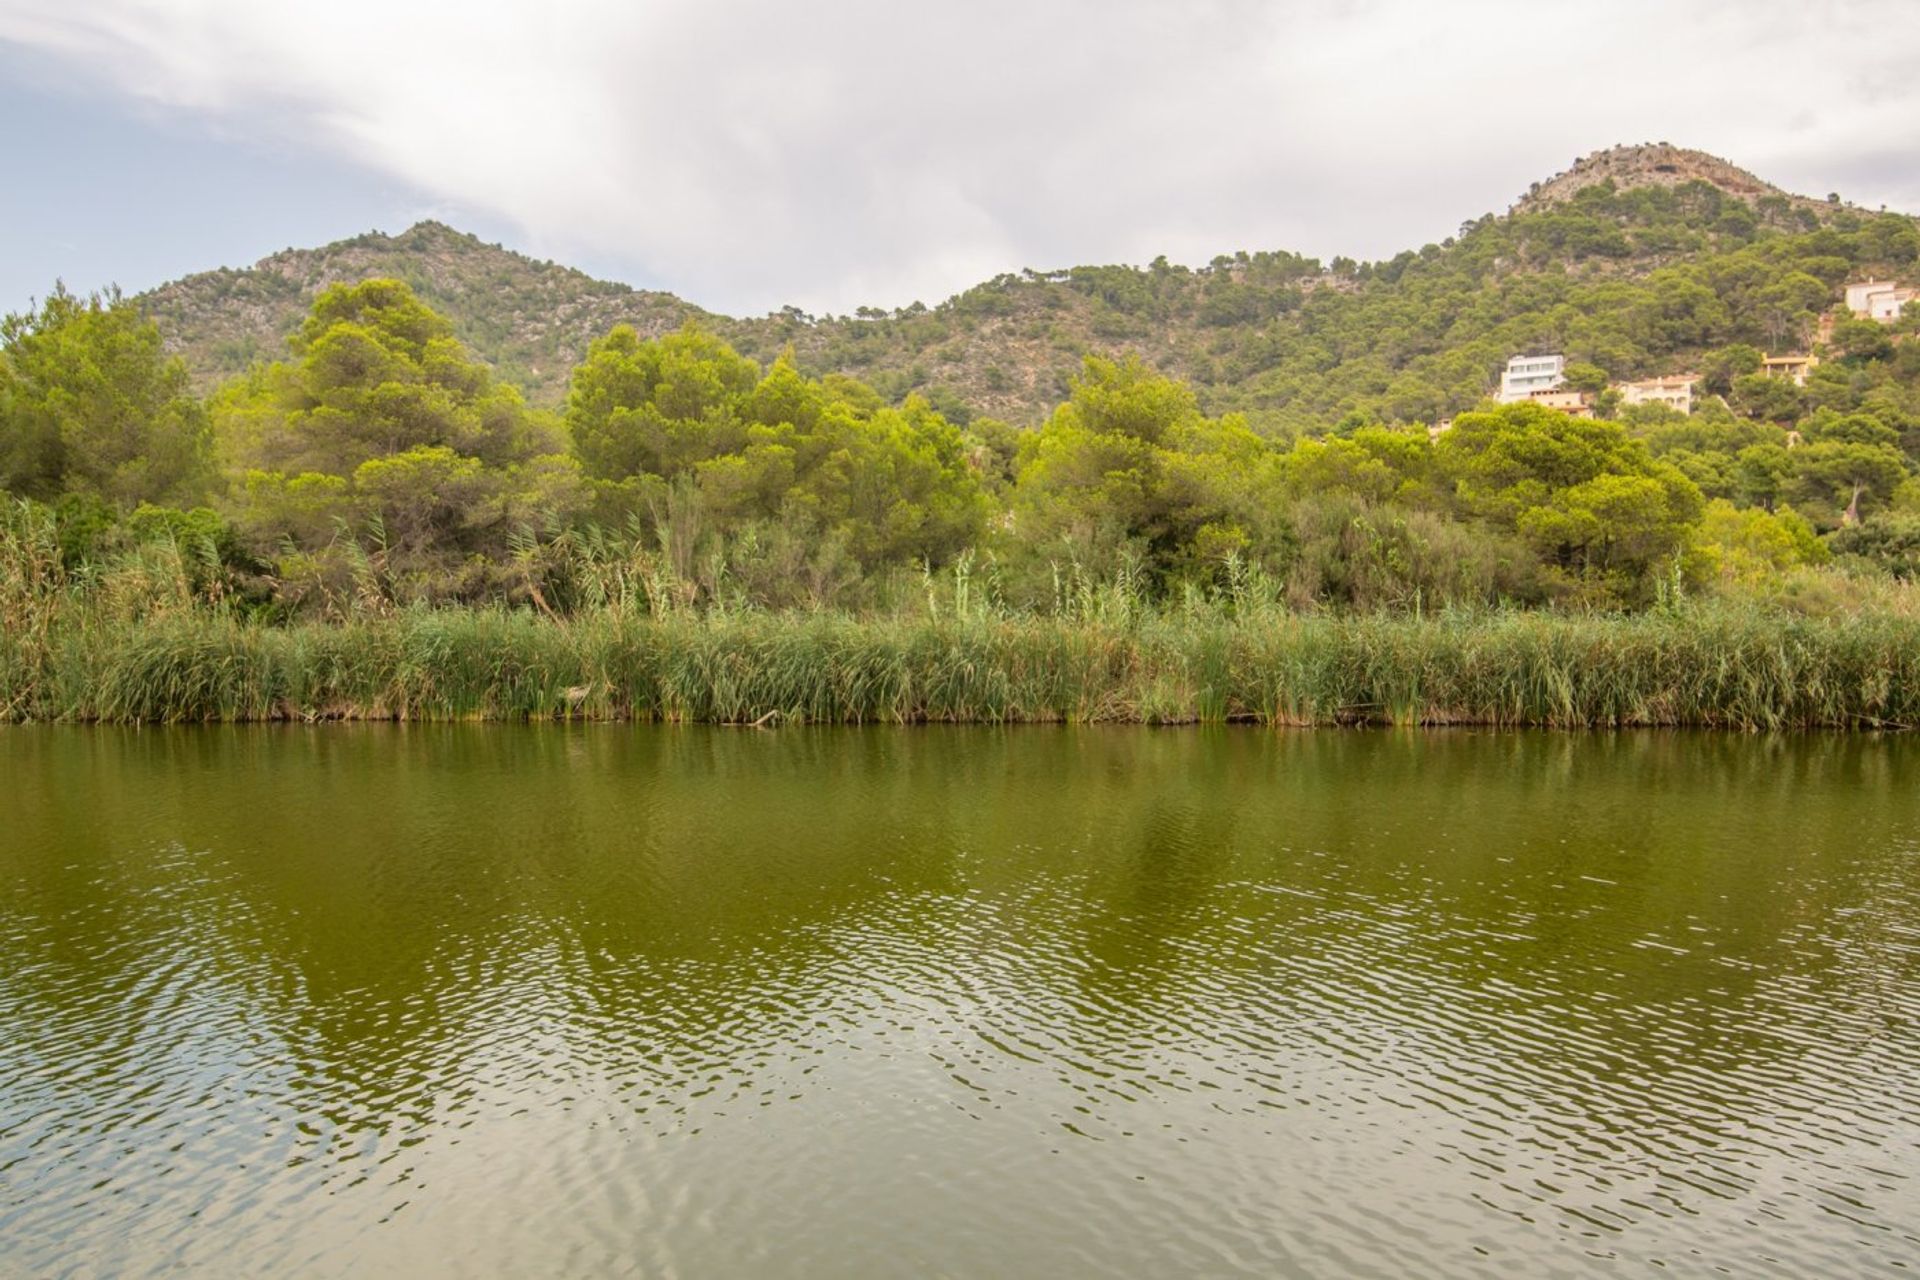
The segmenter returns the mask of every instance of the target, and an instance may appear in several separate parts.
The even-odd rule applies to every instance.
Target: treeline
[[[895,611],[954,593],[1009,613],[1063,612],[1100,590],[1149,601],[1255,600],[1303,611],[1427,610],[1457,605],[1641,607],[1680,595],[1721,592],[1841,599],[1920,564],[1920,345],[1883,326],[1841,325],[1830,358],[1805,390],[1758,373],[1758,352],[1736,343],[1710,354],[1705,408],[1689,418],[1649,408],[1583,421],[1527,404],[1465,412],[1435,440],[1423,426],[1353,416],[1308,435],[1260,429],[1245,414],[1203,412],[1197,392],[1133,359],[1086,358],[1064,401],[1034,430],[942,411],[917,395],[896,404],[851,377],[805,375],[789,354],[763,366],[697,329],[650,341],[616,327],[575,368],[563,412],[537,411],[454,338],[450,325],[395,280],[326,290],[278,363],[260,364],[200,399],[150,323],[122,298],[54,296],[0,329],[0,483],[14,497],[12,546],[54,544],[58,556],[30,571],[134,614],[185,597],[273,622],[492,600],[560,617],[589,610],[788,609]],[[1852,575],[1808,573],[1836,558]]]

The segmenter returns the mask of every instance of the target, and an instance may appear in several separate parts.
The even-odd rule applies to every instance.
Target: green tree
[[[651,342],[621,325],[593,345],[572,380],[566,417],[576,455],[589,478],[655,495],[645,504],[657,536],[672,541],[658,497],[685,478],[693,482],[675,509],[698,511],[692,521],[721,536],[773,524],[801,533],[868,569],[915,560],[943,564],[983,535],[989,507],[965,436],[923,398],[912,397],[900,408],[887,408],[871,389],[844,377],[816,381],[800,373],[789,350],[764,371],[716,337],[691,327]]]
[[[1794,455],[1781,444],[1768,443],[1749,446],[1739,451],[1731,478],[1737,499],[1742,505],[1757,506],[1772,511],[1788,479],[1794,474]]]
[[[1772,513],[1755,509],[1740,509],[1721,499],[1708,504],[1688,556],[1688,573],[1698,583],[1750,586],[1764,583],[1797,566],[1825,563],[1831,554],[1809,523],[1788,507]]]
[[[211,482],[207,413],[190,389],[184,365],[163,355],[159,330],[116,293],[78,298],[58,285],[36,313],[10,315],[0,322],[0,486],[23,496],[50,500],[64,493],[84,494],[124,508],[145,502],[188,506],[204,497]]]
[[[1213,573],[1226,555],[1276,546],[1275,520],[1282,465],[1280,454],[1236,416],[1208,420],[1199,412],[1191,390],[1129,358],[1120,362],[1089,356],[1069,398],[1022,447],[1014,496],[1014,551],[1070,559],[1098,574],[1113,573],[1136,554],[1159,578]]]
[[[1745,344],[1734,344],[1708,353],[1701,361],[1701,388],[1707,393],[1724,396],[1731,395],[1735,380],[1760,372],[1764,355],[1755,347]]]
[[[1858,559],[1876,567],[1900,580],[1909,582],[1920,580],[1920,516],[1912,513],[1887,513],[1835,532],[1831,538],[1831,548],[1834,554]]]
[[[326,289],[291,342],[291,360],[255,369],[222,389],[213,402],[217,440],[236,478],[231,501],[240,528],[263,554],[290,543],[301,552],[301,572],[342,591],[341,580],[358,571],[338,540],[370,546],[376,579],[393,599],[471,598],[502,589],[514,530],[563,524],[587,505],[583,484],[553,422],[527,408],[515,387],[501,383],[452,336],[449,324],[396,280],[374,280]]]
[[[828,531],[865,568],[916,561],[937,565],[947,563],[983,536],[990,505],[969,462],[965,440],[957,429],[920,397],[910,397],[901,409],[884,408],[864,416],[842,403],[824,410],[803,452],[806,465],[780,499],[782,515]]]
[[[1776,349],[1782,346],[1801,346],[1820,312],[1828,304],[1832,291],[1827,283],[1804,271],[1791,271],[1771,282],[1758,294],[1759,318],[1770,345]]]
[[[1784,485],[1784,495],[1816,521],[1829,526],[1856,523],[1885,506],[1908,473],[1907,461],[1899,451],[1886,444],[1867,444],[1830,440],[1802,446],[1792,451],[1793,472]]]
[[[423,447],[443,447],[497,468],[562,448],[560,434],[544,416],[529,411],[517,389],[500,382],[452,336],[450,323],[426,307],[399,281],[379,279],[324,290],[291,342],[292,360],[260,368],[224,388],[214,401],[216,432],[224,458],[234,469],[350,476],[362,463]]]
[[[463,455],[444,445],[425,445],[360,463],[350,480],[367,514],[377,518],[386,547],[405,560],[416,561],[435,550],[473,546],[472,531],[485,530],[499,518],[501,479],[477,458]]]
[[[1736,408],[1752,418],[1783,424],[1792,424],[1804,411],[1805,399],[1800,389],[1786,378],[1756,373],[1740,376],[1734,380],[1732,400]]]
[[[1590,581],[1613,598],[1630,602],[1643,598],[1660,566],[1681,550],[1704,505],[1700,490],[1676,468],[1653,458],[1642,443],[1611,422],[1575,418],[1532,404],[1515,404],[1487,412],[1461,415],[1435,448],[1441,474],[1453,482],[1456,501],[1464,511],[1524,537],[1551,566],[1570,579]]]
[[[1884,358],[1892,353],[1893,344],[1888,326],[1870,319],[1848,317],[1836,322],[1831,338],[1832,347],[1848,359],[1857,362]]]
[[[590,346],[586,360],[575,370],[569,390],[565,419],[576,454],[589,477],[616,481],[644,473],[670,478],[686,472],[702,461],[741,448],[746,438],[740,410],[763,381],[758,366],[713,336],[692,327],[648,342],[630,326],[620,325]],[[752,405],[753,420],[768,424],[784,420],[807,426],[824,398],[783,360]]]
[[[1088,355],[1067,403],[1061,406],[1054,418],[1063,425],[1080,428],[1095,434],[1124,436],[1151,444],[1162,443],[1179,424],[1195,422],[1200,416],[1196,398],[1190,387],[1154,372],[1134,355],[1119,361]]]
[[[1571,389],[1597,395],[1608,387],[1608,374],[1599,366],[1590,362],[1575,362],[1567,365],[1564,371],[1563,378],[1565,385]]]

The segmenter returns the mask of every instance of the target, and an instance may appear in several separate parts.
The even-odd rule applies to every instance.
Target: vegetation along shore
[[[1913,727],[1920,724],[1920,622],[1908,619],[1852,624],[1721,614],[1602,619],[1508,614],[1439,618],[1290,618],[1264,626],[1228,620],[1154,619],[1130,627],[1056,619],[877,621],[785,615],[665,620],[592,616],[567,624],[494,609],[278,628],[200,616],[61,637],[37,656],[9,641],[1,692],[9,717],[114,722],[295,719],[622,718],[730,724],[973,722],[1253,722],[1270,725],[1704,726],[1740,729]]]
[[[1003,278],[932,309],[739,323],[703,314],[619,313],[627,294],[594,292],[604,329],[582,348],[512,345],[480,300],[508,298],[516,274],[492,263],[493,290],[458,290],[464,240],[387,241],[371,278],[286,277],[264,310],[247,275],[198,279],[138,301],[62,290],[0,328],[0,718],[122,721],[279,718],[624,717],[729,723],[1102,720],[1906,728],[1920,723],[1920,314],[1920,225],[1908,216],[1787,197],[1723,165],[1676,176],[1669,154],[1642,185],[1626,151],[1426,249],[1373,264],[1242,253],[1203,267],[1090,268]],[[211,343],[221,316],[279,316],[299,293],[281,358]]]

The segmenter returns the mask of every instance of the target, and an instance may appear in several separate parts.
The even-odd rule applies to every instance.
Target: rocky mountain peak
[[[1610,181],[1620,190],[1649,186],[1678,186],[1698,180],[1745,201],[1776,196],[1796,205],[1816,206],[1816,201],[1788,193],[1728,161],[1704,152],[1660,142],[1609,147],[1577,160],[1569,169],[1534,185],[1513,207],[1513,213],[1538,212],[1572,199],[1580,190]]]

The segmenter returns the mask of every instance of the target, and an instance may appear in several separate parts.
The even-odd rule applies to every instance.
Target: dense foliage
[[[1003,611],[1057,612],[1106,583],[1151,600],[1258,599],[1306,612],[1510,604],[1641,608],[1680,595],[1719,592],[1789,596],[1813,608],[1920,565],[1920,350],[1914,317],[1891,325],[1840,318],[1820,337],[1845,281],[1868,274],[1911,280],[1920,268],[1920,230],[1910,218],[1738,200],[1694,182],[1676,187],[1590,188],[1566,204],[1463,226],[1459,239],[1375,265],[1246,254],[1195,272],[1166,264],[1005,277],[942,306],[830,323],[781,318],[789,348],[746,355],[713,328],[688,327],[652,338],[618,324],[587,346],[557,411],[531,406],[403,282],[379,278],[322,290],[277,363],[257,362],[200,400],[152,324],[121,298],[55,295],[0,330],[0,483],[17,498],[50,507],[65,570],[99,581],[172,548],[200,597],[277,620],[497,600],[560,616],[586,609],[903,608],[945,579]],[[1046,315],[1088,324],[1038,334],[1049,351],[1075,350],[1078,367],[1037,426],[1009,426],[925,377],[897,377],[902,350],[965,353],[976,336],[1009,333]],[[1509,354],[1563,350],[1571,383],[1598,392],[1597,419],[1485,400]],[[1683,369],[1700,375],[1697,412],[1621,406],[1610,381]],[[1821,358],[1803,387],[1764,372],[1762,352],[1815,345]],[[868,367],[875,384],[809,370]]]
[[[813,547],[813,566],[842,561],[863,573],[901,563],[944,563],[981,537],[989,508],[960,433],[917,396],[897,408],[886,406],[870,389],[843,378],[807,380],[785,356],[765,371],[711,336],[691,330],[647,342],[623,325],[595,344],[574,377],[565,415],[576,453],[587,475],[629,507],[659,512],[654,534],[688,544],[710,525],[754,546],[796,555],[801,543]]]
[[[81,300],[58,286],[37,313],[5,317],[0,330],[0,485],[20,496],[49,501],[70,495],[116,505],[176,501],[201,494],[211,479],[207,466],[207,416],[204,406],[190,394],[183,365],[162,357],[159,332],[116,295]]]

